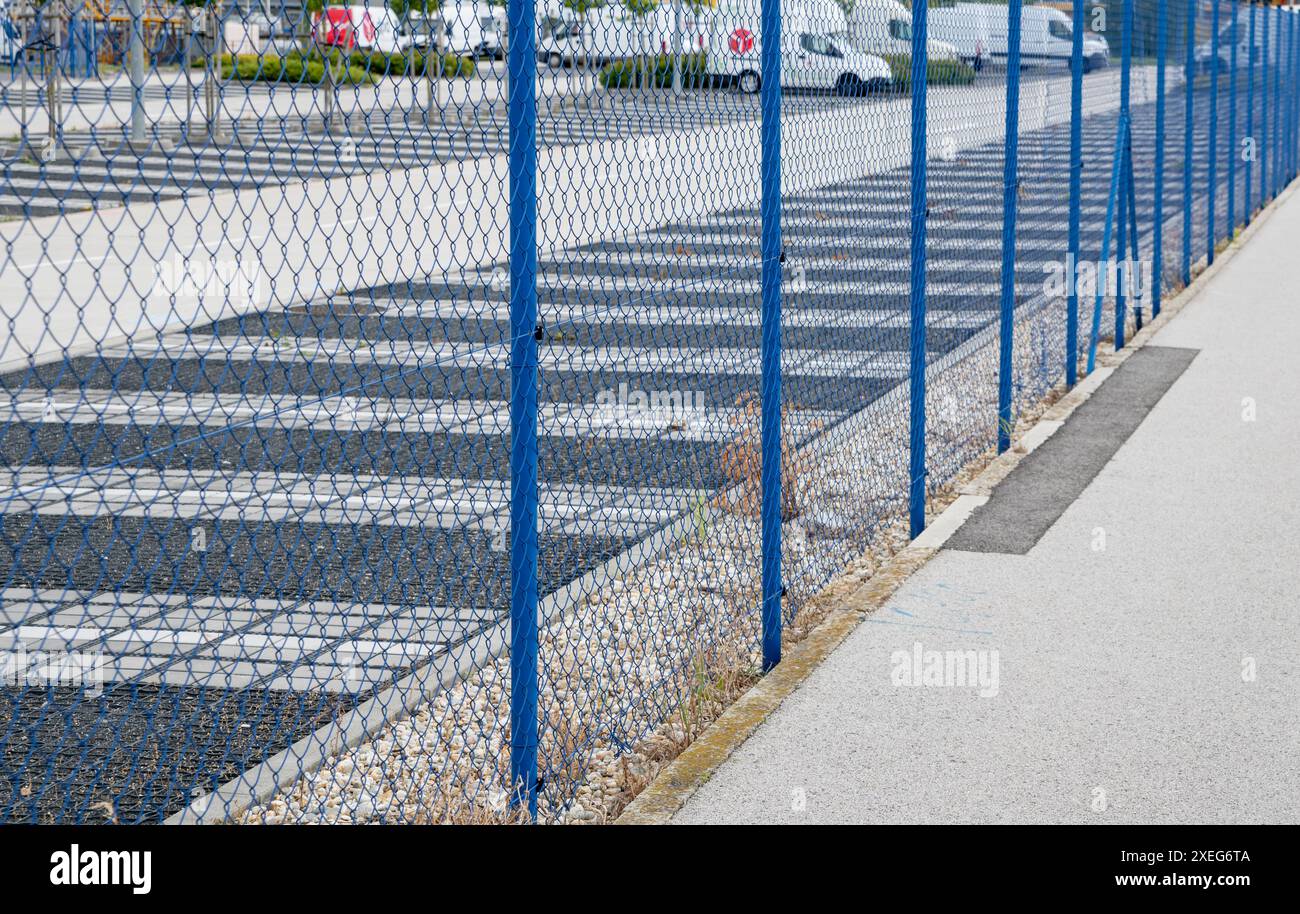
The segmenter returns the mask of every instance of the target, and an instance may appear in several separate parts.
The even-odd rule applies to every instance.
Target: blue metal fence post
[[[1272,66],[1272,84],[1273,88],[1272,119],[1270,134],[1273,147],[1269,157],[1270,165],[1270,199],[1276,196],[1279,190],[1279,176],[1281,163],[1280,150],[1280,134],[1279,113],[1281,105],[1281,56],[1283,52],[1281,9],[1277,7],[1272,7],[1275,22],[1274,27],[1276,49]]]
[[[1262,75],[1261,96],[1263,109],[1260,118],[1260,136],[1257,148],[1260,163],[1259,176],[1259,204],[1262,209],[1268,198],[1268,176],[1269,156],[1268,151],[1269,129],[1268,123],[1269,115],[1269,93],[1271,81],[1269,77],[1270,37],[1270,16],[1266,7],[1261,17],[1262,21],[1261,56],[1262,60]]]
[[[1271,121],[1269,133],[1270,148],[1268,157],[1269,167],[1268,195],[1271,200],[1276,194],[1279,160],[1277,155],[1278,145],[1278,133],[1279,85],[1278,74],[1281,55],[1283,50],[1281,29],[1276,7],[1269,7],[1269,17],[1273,22],[1271,29],[1274,48],[1273,61],[1268,71],[1270,83],[1271,101]]]
[[[1300,153],[1297,147],[1296,135],[1300,118],[1300,85],[1296,85],[1300,78],[1300,58],[1297,54],[1300,37],[1300,10],[1293,9],[1290,16],[1292,37],[1291,50],[1291,76],[1289,83],[1291,90],[1291,111],[1292,115],[1290,137],[1290,158],[1291,162],[1290,177],[1294,179],[1297,173],[1297,157]]]
[[[1129,204],[1129,233],[1131,257],[1125,269],[1126,281],[1132,282],[1130,270],[1140,269],[1140,242],[1137,212],[1137,197],[1133,163],[1133,156],[1130,120],[1126,118],[1126,151],[1125,155],[1127,192]],[[1136,329],[1140,331],[1144,324],[1143,310],[1140,297],[1134,297],[1133,304]]]
[[[1015,298],[1016,236],[1016,223],[1018,187],[1018,136],[1022,6],[1008,3],[1008,70],[1006,96],[1004,163],[1004,197],[999,344],[999,387],[997,445],[998,454],[1010,448],[1012,425],[1012,354]]]
[[[1128,253],[1131,174],[1131,144],[1128,121],[1130,113],[1133,11],[1133,0],[1124,0],[1122,23],[1120,109],[1119,119],[1121,167],[1119,186],[1117,190],[1117,268],[1116,272],[1114,349],[1119,350],[1125,345],[1127,287],[1129,282]]]
[[[1194,135],[1194,104],[1195,58],[1194,53],[1196,10],[1196,0],[1186,0],[1185,76],[1186,90],[1185,95],[1184,134],[1183,193],[1182,255],[1182,278],[1184,285],[1191,284],[1192,215]]]
[[[1276,19],[1276,33],[1277,55],[1273,73],[1275,90],[1274,95],[1273,131],[1274,143],[1274,150],[1272,173],[1272,196],[1276,197],[1280,192],[1283,185],[1282,177],[1285,164],[1283,151],[1284,143],[1282,112],[1284,101],[1282,85],[1283,57],[1285,50],[1284,31],[1285,17],[1289,15],[1279,7],[1274,7]]]
[[[1287,149],[1289,128],[1289,86],[1286,82],[1289,72],[1290,43],[1289,38],[1289,14],[1277,7],[1278,23],[1277,39],[1278,45],[1278,60],[1275,77],[1278,85],[1278,109],[1275,122],[1275,148],[1274,195],[1278,194],[1288,181],[1289,157]]]
[[[1290,157],[1289,148],[1290,122],[1290,76],[1291,34],[1290,21],[1292,17],[1284,8],[1278,8],[1278,45],[1279,57],[1278,64],[1279,106],[1277,140],[1277,169],[1275,173],[1275,194],[1280,193],[1289,181]]]
[[[1257,72],[1255,64],[1256,58],[1256,4],[1251,2],[1246,5],[1249,12],[1248,41],[1249,48],[1247,90],[1246,119],[1244,144],[1241,149],[1234,151],[1234,155],[1242,155],[1244,160],[1243,202],[1245,211],[1242,226],[1249,224],[1253,216],[1254,210],[1252,199],[1253,167],[1256,156],[1255,117]]]
[[[911,172],[910,381],[909,502],[910,536],[916,538],[925,529],[926,465],[926,332],[927,317],[926,296],[927,184],[927,140],[928,0],[919,0],[913,6],[911,80],[912,101]]]
[[[1165,138],[1166,120],[1165,107],[1167,40],[1167,0],[1158,0],[1157,11],[1157,86],[1154,164],[1152,283],[1151,292],[1153,317],[1160,314],[1161,306],[1163,271],[1163,202],[1165,186]]]
[[[1273,66],[1273,157],[1273,183],[1271,183],[1272,197],[1282,193],[1282,171],[1284,164],[1282,153],[1283,142],[1282,127],[1282,64],[1283,56],[1286,52],[1286,45],[1283,41],[1283,16],[1290,16],[1290,13],[1284,13],[1281,7],[1273,7],[1273,13],[1277,21],[1277,34],[1278,52],[1274,54],[1275,60]]]
[[[1300,111],[1297,107],[1297,103],[1300,99],[1300,86],[1296,85],[1300,77],[1300,60],[1297,56],[1297,42],[1300,38],[1300,11],[1293,10],[1289,17],[1291,28],[1290,76],[1289,80],[1291,121],[1288,137],[1290,166],[1289,177],[1295,179],[1297,171],[1297,145],[1296,140],[1297,122],[1300,117]]]
[[[1295,175],[1294,112],[1294,103],[1296,95],[1296,24],[1297,14],[1293,12],[1284,18],[1287,23],[1288,45],[1287,62],[1285,123],[1284,138],[1284,159],[1286,166],[1284,185],[1289,184]]]
[[[1227,199],[1228,230],[1226,235],[1230,240],[1234,237],[1237,224],[1236,207],[1237,113],[1239,22],[1239,12],[1237,8],[1237,0],[1229,0],[1232,19],[1231,32],[1229,109],[1228,176]]]
[[[1211,18],[1210,95],[1207,122],[1207,203],[1206,250],[1207,266],[1214,261],[1216,242],[1217,176],[1218,96],[1220,0],[1213,0]]]
[[[1284,165],[1282,154],[1281,110],[1283,106],[1281,78],[1283,57],[1285,53],[1285,42],[1283,12],[1280,7],[1274,7],[1276,53],[1273,71],[1274,97],[1273,119],[1271,132],[1273,145],[1270,189],[1272,197],[1276,197],[1280,189],[1282,172]]]
[[[1068,269],[1065,366],[1067,387],[1072,387],[1077,383],[1078,361],[1078,271],[1080,252],[1081,193],[1082,187],[1082,90],[1083,61],[1082,54],[1084,23],[1083,2],[1076,2],[1073,6],[1071,69],[1070,185],[1067,265]],[[1158,77],[1161,93],[1163,89],[1163,71]]]
[[[508,11],[511,33],[508,54],[509,89],[510,319],[512,340],[510,362],[511,483],[510,500],[511,603],[510,608],[510,788],[513,802],[526,807],[532,819],[537,813],[538,694],[538,466],[537,439],[538,403],[536,176],[536,69],[534,5],[532,0],[509,0]]]
[[[1282,185],[1288,185],[1295,176],[1295,144],[1291,142],[1295,135],[1295,120],[1294,116],[1296,88],[1296,13],[1291,13],[1286,17],[1287,29],[1287,75],[1286,82],[1287,90],[1286,109],[1283,113],[1285,127],[1282,152],[1287,164],[1286,180]]]
[[[1104,296],[1107,290],[1105,265],[1109,262],[1109,256],[1118,187],[1122,177],[1122,158],[1124,154],[1124,135],[1121,128],[1116,134],[1106,213],[1103,230],[1103,237],[1097,277],[1086,367],[1087,374],[1091,374],[1094,369],[1099,340],[1101,315]]]
[[[1279,52],[1278,77],[1280,89],[1279,98],[1279,129],[1277,133],[1278,167],[1275,177],[1275,193],[1280,193],[1281,189],[1289,182],[1290,158],[1289,148],[1290,124],[1290,87],[1291,34],[1290,21],[1292,16],[1279,7]]]
[[[761,474],[762,494],[761,519],[762,607],[761,611],[763,670],[769,670],[780,662],[782,634],[781,524],[781,345],[780,322],[783,259],[781,224],[781,88],[780,84],[781,0],[761,0],[761,22],[760,102],[761,114],[761,325]]]

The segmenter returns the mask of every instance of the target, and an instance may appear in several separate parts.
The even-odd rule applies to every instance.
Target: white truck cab
[[[1057,8],[1041,6],[1023,7],[1021,18],[1021,67],[1070,67],[1073,53],[1073,27],[1071,17]],[[1082,48],[1083,68],[1085,72],[1108,66],[1109,48],[1104,40],[1085,31]],[[994,57],[1006,61],[1008,42],[1007,18],[1004,11],[1002,16],[994,18]]]
[[[888,63],[880,57],[857,50],[847,39],[845,19],[837,7],[819,7],[789,0],[782,2],[782,18],[780,80],[783,87],[811,89],[833,89],[843,95],[862,95],[892,83],[892,73]],[[707,60],[710,74],[734,80],[741,93],[757,93],[761,86],[761,12],[759,0],[722,0],[712,17]]]

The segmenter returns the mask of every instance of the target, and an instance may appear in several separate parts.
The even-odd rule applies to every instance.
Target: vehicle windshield
[[[1064,22],[1057,20],[1049,20],[1049,32],[1051,36],[1059,39],[1072,40],[1072,29],[1070,25]]]
[[[547,17],[541,21],[541,37],[562,40],[572,35],[576,37],[578,30],[578,23],[554,17]],[[573,30],[571,34],[570,27]]]
[[[898,18],[889,20],[889,32],[892,38],[899,40],[911,40],[912,36],[912,31],[911,22],[905,19]]]
[[[824,35],[809,33],[800,33],[800,45],[802,49],[811,53],[832,57],[838,57],[842,55],[831,39]]]

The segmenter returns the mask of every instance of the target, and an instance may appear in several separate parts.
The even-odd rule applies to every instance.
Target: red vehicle
[[[327,7],[320,13],[315,14],[315,25],[317,40],[321,45],[341,48],[345,50],[374,50],[390,53],[399,50],[399,21],[395,13],[386,6],[345,6]]]

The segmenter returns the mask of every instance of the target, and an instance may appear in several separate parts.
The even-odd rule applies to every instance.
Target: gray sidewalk
[[[1155,349],[1129,360],[1069,422],[1005,482],[963,532],[860,626],[708,781],[673,820],[685,823],[756,822],[1300,822],[1300,489],[1300,254],[1300,197],[1292,195],[1248,243],[1151,342]],[[1023,553],[967,550],[1019,548],[990,534],[1017,515],[1046,532]],[[1090,482],[1089,451],[1113,434],[1128,436]],[[977,678],[974,686],[958,684],[959,662],[940,669],[928,652],[959,652]],[[1137,408],[1136,431],[1100,411],[1109,403],[1117,413]],[[1056,439],[1057,490],[1042,458]],[[1061,496],[1070,504],[1057,519],[1050,504]]]

